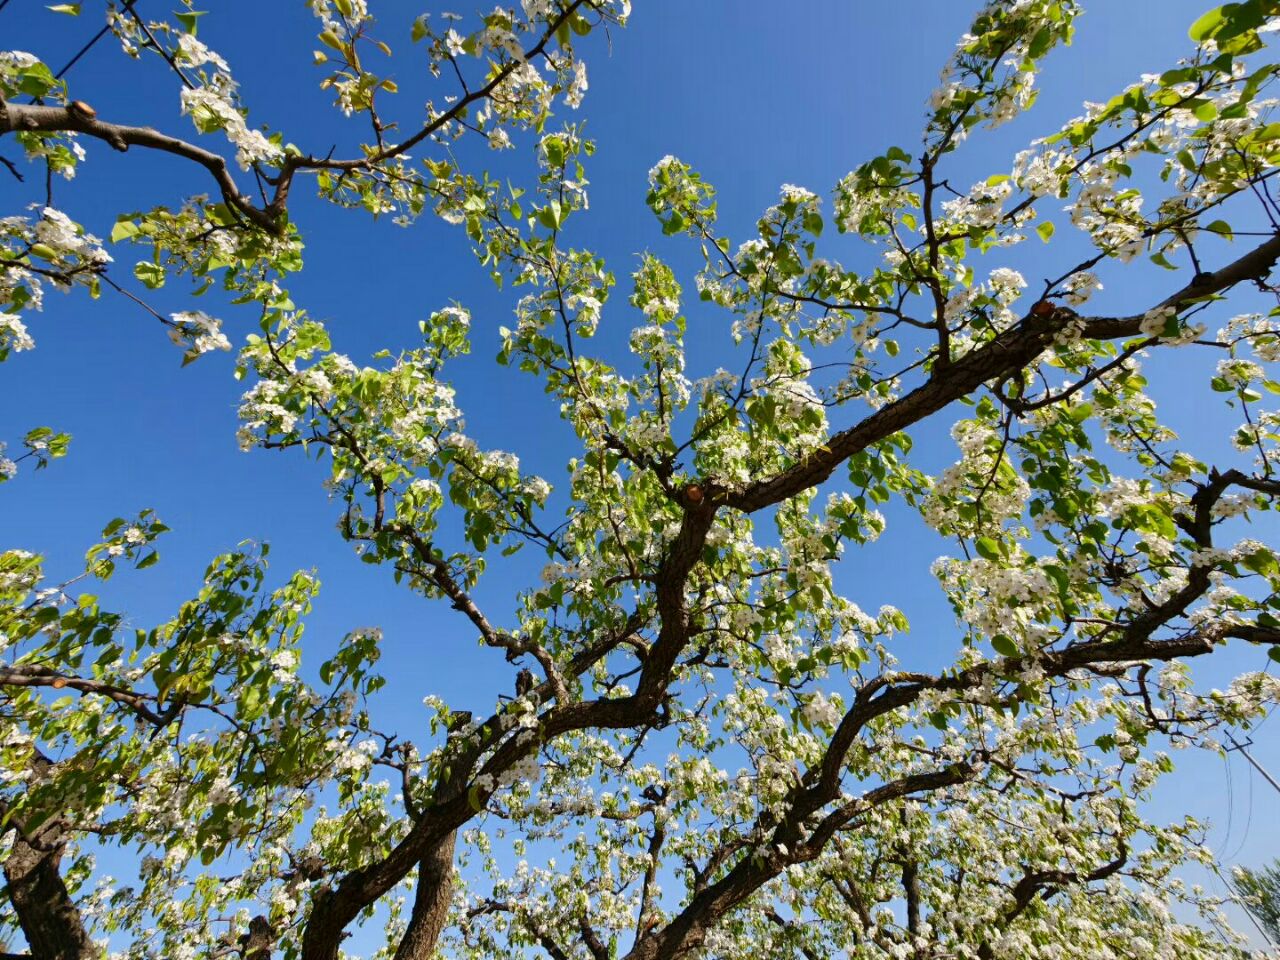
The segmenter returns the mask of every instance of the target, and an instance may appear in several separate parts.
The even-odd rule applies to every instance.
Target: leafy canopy
[[[185,3],[170,19],[147,20],[131,3],[110,6],[108,40],[168,71],[193,130],[153,129],[100,113],[35,53],[0,53],[0,134],[56,180],[76,176],[86,142],[170,154],[187,165],[191,193],[120,215],[104,244],[54,200],[0,220],[0,360],[20,364],[48,290],[126,294],[163,325],[187,363],[238,344],[240,445],[314,458],[337,505],[339,535],[406,589],[457,612],[458,637],[424,637],[433,657],[474,636],[494,654],[492,712],[478,717],[428,689],[429,735],[409,741],[377,721],[379,632],[354,631],[308,683],[302,625],[319,584],[306,572],[269,586],[265,548],[250,544],[215,559],[194,596],[151,629],[103,607],[91,584],[154,563],[163,524],[150,513],[109,523],[76,578],[51,582],[38,555],[0,553],[0,808],[7,901],[0,916],[34,958],[335,958],[363,943],[375,957],[807,958],[1220,957],[1246,953],[1211,900],[1178,879],[1179,865],[1208,859],[1198,822],[1150,823],[1142,811],[1177,746],[1215,746],[1214,730],[1258,719],[1280,692],[1265,664],[1280,646],[1280,573],[1271,515],[1277,496],[1280,210],[1271,193],[1280,160],[1269,38],[1280,24],[1276,0],[1223,4],[1191,24],[1186,56],[1055,127],[966,190],[949,180],[955,153],[1033,106],[1041,64],[1071,42],[1080,8],[1074,0],[996,0],[978,10],[928,104],[922,141],[869,158],[836,184],[829,202],[789,184],[746,237],[731,240],[718,223],[715,188],[675,156],[653,166],[646,200],[673,244],[692,243],[705,261],[692,279],[647,253],[619,296],[608,264],[572,240],[586,207],[592,141],[562,114],[586,94],[583,38],[626,23],[628,0],[529,0],[473,18],[424,13],[398,32],[375,21],[364,0],[312,0],[321,86],[365,134],[352,150],[309,148],[252,121],[226,58],[199,39],[204,14]],[[437,304],[412,348],[353,360],[289,290],[304,256],[290,201],[313,186],[322,200],[409,226],[425,215],[453,223],[514,301],[494,375],[534,377],[577,439],[563,490],[468,436],[449,370],[472,343],[466,305]],[[864,611],[836,586],[840,558],[893,531],[878,507],[915,512],[950,545],[932,570],[956,615],[923,661],[901,610]],[[1222,460],[1179,439],[1147,393],[1144,372],[1177,350],[1191,354],[1185,388],[1234,418]],[[546,569],[497,608],[481,608],[476,588],[520,548],[545,552]],[[147,305],[149,289],[222,287],[238,305],[227,324],[197,308],[165,316]],[[685,371],[689,283],[720,351],[716,373],[695,380]],[[1257,663],[1225,690],[1199,690],[1189,665],[1231,644]],[[1142,301],[1099,307],[1103,283],[1147,260],[1168,271]],[[423,113],[404,103],[390,69],[408,44],[437,83]],[[533,158],[510,182],[471,167],[451,145],[467,139]],[[38,425],[0,476],[75,452],[66,434]],[[939,420],[951,428],[956,459],[937,472],[913,450],[912,431]],[[613,357],[592,339],[603,324],[632,324],[627,357]],[[865,244],[862,270],[831,259],[831,229]],[[1033,285],[1005,259],[1026,243],[1050,278]],[[114,882],[95,865],[101,853],[132,865]]]

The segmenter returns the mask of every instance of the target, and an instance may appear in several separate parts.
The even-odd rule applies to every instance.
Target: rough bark
[[[63,881],[59,868],[69,838],[57,826],[49,826],[29,837],[16,830],[12,850],[3,867],[10,899],[29,949],[32,960],[96,960],[98,952],[84,925],[82,917]]]
[[[25,104],[0,100],[0,135],[12,132],[75,132],[100,139],[119,151],[127,151],[132,145],[157,150],[193,161],[206,169],[214,178],[225,202],[259,226],[274,231],[279,227],[279,219],[274,212],[257,208],[241,193],[223,157],[215,153],[148,127],[127,126],[98,120],[93,110],[78,102],[64,106]]]
[[[456,830],[434,846],[419,864],[417,885],[414,904],[409,926],[396,951],[395,960],[428,960],[433,954],[440,935],[444,929],[453,892],[453,858],[456,841]]]

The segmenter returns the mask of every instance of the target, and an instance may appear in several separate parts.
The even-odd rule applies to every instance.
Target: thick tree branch
[[[1061,678],[1076,669],[1205,655],[1229,636],[1257,643],[1280,643],[1280,630],[1253,625],[1211,624],[1169,639],[1155,639],[1154,632],[1178,618],[1211,587],[1208,568],[1192,567],[1185,586],[1160,605],[1136,612],[1119,630],[1056,651],[1042,651],[1022,657],[1005,657],[950,674],[886,674],[864,684],[833,735],[822,761],[805,775],[788,808],[757,855],[742,858],[722,879],[695,894],[683,911],[665,927],[639,939],[626,960],[673,960],[696,950],[716,921],[789,866],[816,858],[837,832],[874,807],[912,794],[938,791],[976,778],[986,766],[986,758],[958,763],[930,773],[912,774],[829,808],[840,797],[843,770],[854,741],[872,720],[913,703],[927,691],[945,691],[960,696],[987,686],[989,680],[1017,674],[1032,665],[1051,678]],[[1199,546],[1211,547],[1212,509],[1230,485],[1255,486],[1259,481],[1234,471],[1212,476],[1191,500],[1192,512],[1185,525]],[[1065,874],[1037,874],[1044,882],[1071,882]],[[908,901],[915,878],[904,869],[903,881]],[[826,807],[830,810],[809,830],[805,826]],[[1114,873],[1122,864],[1101,868]],[[761,820],[757,832],[768,825]]]
[[[774,908],[767,908],[763,915],[772,923],[788,934],[796,938],[796,947],[807,960],[821,960],[819,954],[800,940],[800,924],[783,918]]]
[[[30,950],[32,960],[97,960],[100,954],[86,928],[80,911],[72,899],[60,872],[60,863],[72,838],[59,818],[46,816],[38,827],[28,828],[25,817],[10,815],[11,811],[3,808],[7,828],[13,832],[12,846],[3,866],[8,896]],[[55,764],[37,750],[31,761],[33,773],[38,777],[47,776]]]
[[[53,689],[70,689],[82,694],[103,696],[126,707],[135,713],[139,718],[156,727],[163,727],[172,721],[184,705],[183,700],[175,699],[169,708],[159,713],[149,705],[155,699],[153,695],[143,694],[102,681],[65,674],[48,667],[20,664],[0,668],[0,687],[47,687]]]
[[[753,482],[740,490],[721,492],[720,502],[744,512],[753,512],[777,503],[825,481],[841,463],[875,443],[927,417],[977,389],[986,381],[1002,379],[1028,365],[1050,345],[1065,321],[1076,315],[1061,309],[1040,317],[1032,314],[990,342],[957,359],[923,385],[836,435],[795,465],[771,477]],[[1280,254],[1280,235],[1276,235],[1216,272],[1201,275],[1157,304],[1154,309],[1173,308],[1178,311],[1242,282],[1266,278]],[[1083,337],[1109,341],[1138,335],[1143,314],[1119,318],[1086,318]]]
[[[1094,882],[1108,878],[1121,870],[1128,862],[1128,847],[1121,840],[1116,858],[1089,872],[1058,870],[1028,870],[1012,888],[1013,902],[1001,917],[999,929],[1003,930],[1016,920],[1037,898],[1048,899],[1053,896],[1064,886]],[[993,960],[995,953],[989,941],[983,941],[978,947],[978,960]]]
[[[77,101],[64,107],[39,104],[24,104],[0,100],[0,135],[12,132],[51,132],[72,131],[100,139],[119,151],[126,151],[133,145],[171,154],[194,162],[205,168],[214,179],[225,202],[263,229],[276,232],[280,221],[274,214],[258,208],[242,194],[230,172],[225,158],[213,152],[148,127],[138,127],[105,122],[97,119],[95,114]]]
[[[446,923],[453,893],[453,862],[457,833],[454,828],[429,846],[419,862],[414,904],[408,925],[394,956],[394,960],[430,960]],[[479,751],[479,740],[464,744],[459,730],[450,736],[455,753],[442,768],[436,784],[436,801],[454,799],[464,794]]]

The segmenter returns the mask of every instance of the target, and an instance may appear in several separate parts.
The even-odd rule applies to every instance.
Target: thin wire
[[[0,0],[0,11],[2,11],[8,4],[11,0]]]
[[[107,24],[74,55],[55,75],[55,79],[61,79],[84,55],[88,53],[97,42],[110,31],[110,24]]]
[[[54,76],[54,80],[59,80],[110,31],[110,21],[86,43],[75,54]],[[53,207],[53,189],[52,164],[50,159],[45,157],[45,169],[46,207]],[[38,104],[43,102],[43,98],[39,96],[34,96],[28,101],[32,104]],[[8,5],[9,0],[0,0],[0,12]]]
[[[1254,772],[1251,766],[1247,772],[1248,791],[1247,796],[1247,814],[1243,834],[1235,850],[1225,859],[1229,861],[1235,860],[1243,850],[1246,845],[1251,826],[1253,810],[1253,800]]]
[[[1238,847],[1230,859],[1235,860],[1244,849],[1251,824],[1253,811],[1253,795],[1254,779],[1256,772],[1251,763],[1248,768],[1248,783],[1249,787],[1248,800],[1248,816],[1246,822],[1245,833]],[[1268,721],[1276,710],[1277,704],[1273,703],[1263,718],[1250,732],[1255,734]]]
[[[1233,833],[1234,813],[1234,794],[1232,773],[1228,754],[1222,757],[1227,790],[1227,825],[1224,837],[1217,845],[1217,852],[1214,859],[1222,859]]]
[[[1263,726],[1271,717],[1280,703],[1273,703],[1264,716],[1263,720],[1251,729],[1250,732],[1255,732]]]
[[[174,56],[160,44],[147,25],[138,14],[134,8],[138,0],[124,0],[124,7],[143,32],[149,44],[168,64],[188,89],[195,90],[195,85],[186,75],[178,65]]]
[[[67,72],[101,40],[105,35],[111,31],[111,25],[109,21],[55,74],[55,79],[62,79]],[[8,4],[11,0],[0,0],[0,12]],[[133,4],[138,0],[132,0],[127,6],[136,19],[137,15],[132,10]]]
[[[1230,901],[1241,909],[1261,935],[1265,942],[1270,945],[1274,945],[1270,937],[1257,919],[1244,903],[1231,882],[1224,877],[1218,864],[1214,863],[1210,865],[1210,870],[1225,887]]]

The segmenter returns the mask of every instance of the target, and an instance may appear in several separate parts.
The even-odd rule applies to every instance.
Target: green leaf
[[[1266,549],[1256,551],[1244,557],[1242,562],[1245,567],[1254,572],[1264,576],[1277,571],[1280,567],[1274,555]]]
[[[1198,43],[1210,38],[1220,29],[1225,20],[1223,6],[1204,13],[1194,22],[1188,31],[1190,39]]]
[[[997,652],[1006,657],[1018,657],[1021,652],[1012,639],[1002,634],[997,634],[991,638],[992,647]]]
[[[562,167],[565,161],[565,145],[563,140],[555,136],[547,138],[543,143],[543,148],[546,154],[548,165],[554,168]]]
[[[1197,102],[1193,101],[1193,115],[1198,119],[1204,122],[1209,122],[1215,119],[1218,115],[1217,107],[1213,102],[1209,101]]]
[[[559,215],[560,211],[558,202],[553,201],[551,205],[542,207],[537,210],[537,219],[540,224],[549,230],[556,230],[559,226]]]
[[[1229,64],[1231,55],[1247,54],[1261,48],[1261,42],[1257,34],[1258,28],[1262,27],[1269,16],[1275,13],[1273,0],[1245,0],[1245,2],[1227,3],[1204,14],[1194,22],[1189,30],[1190,37],[1197,42],[1212,40],[1216,42],[1220,52],[1226,56]]]
[[[1233,230],[1229,223],[1220,219],[1207,224],[1203,229],[1225,237],[1228,239],[1233,239]]]
[[[158,264],[143,261],[136,264],[133,271],[138,280],[150,289],[156,289],[164,285],[165,279],[165,272],[163,267]]]
[[[1082,423],[1090,416],[1093,410],[1093,404],[1087,401],[1073,406],[1068,409],[1068,415],[1075,423]]]
[[[113,243],[132,238],[140,234],[141,230],[133,221],[127,218],[122,218],[115,223],[110,235],[110,239]]]
[[[197,11],[189,10],[175,13],[175,17],[182,25],[188,34],[195,35],[197,32],[199,18],[205,15],[206,11]]]
[[[48,5],[46,8],[52,12],[73,16],[79,16],[81,11],[81,4],[77,3],[62,3],[60,4]]]
[[[980,556],[990,561],[998,561],[1001,557],[1000,547],[997,541],[990,537],[979,537],[975,544],[975,549]]]

